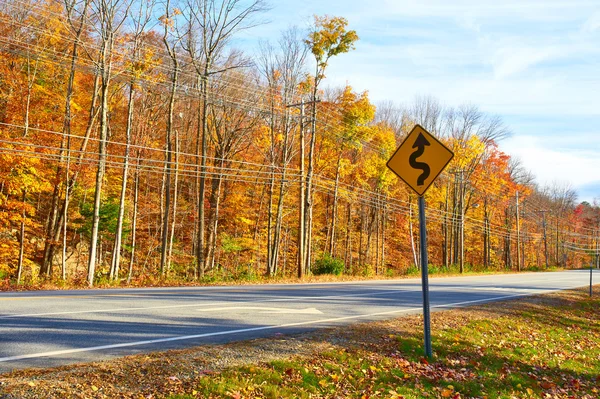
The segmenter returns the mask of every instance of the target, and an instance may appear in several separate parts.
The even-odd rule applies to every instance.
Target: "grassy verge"
[[[128,357],[114,361],[48,370],[28,370],[0,376],[0,398],[114,398],[159,398],[180,399],[203,398],[542,398],[600,398],[600,286],[595,286],[595,298],[589,298],[585,289],[563,292],[435,313],[432,320],[434,359],[427,361],[422,358],[422,326],[420,317],[414,316],[338,329],[332,329],[291,337],[277,335],[250,342]]]

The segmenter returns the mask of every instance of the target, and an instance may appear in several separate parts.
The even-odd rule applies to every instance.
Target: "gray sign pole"
[[[590,281],[589,296],[592,297],[593,293],[593,256],[590,262]]]
[[[419,195],[419,221],[420,243],[421,267],[422,282],[423,304],[424,328],[424,344],[426,357],[431,358],[432,356],[431,334],[430,325],[430,308],[429,293],[428,270],[427,239],[425,209],[425,202],[423,197]]]

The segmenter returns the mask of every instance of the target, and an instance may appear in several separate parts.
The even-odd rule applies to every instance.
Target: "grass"
[[[296,397],[304,398],[315,397],[335,398],[340,397],[368,398],[372,397],[405,398],[439,397],[458,398],[466,397],[489,398],[599,398],[600,379],[600,301],[586,298],[584,293],[572,293],[550,296],[557,301],[544,300],[513,309],[501,309],[499,318],[449,319],[449,324],[444,325],[443,317],[438,317],[433,336],[433,345],[436,356],[431,363],[422,358],[420,335],[418,331],[408,331],[401,334],[380,334],[376,342],[365,344],[358,341],[349,347],[333,347],[329,350],[309,358],[296,358],[285,362],[275,361],[250,367],[232,368],[218,375],[201,379],[195,394],[170,397],[174,398],[227,398],[256,397],[267,398]],[[487,305],[486,310],[491,312],[494,305]]]
[[[343,328],[323,330],[292,337],[278,335],[250,342],[134,356],[107,362],[45,370],[26,370],[3,375],[0,381],[0,398],[113,398],[164,398],[175,399],[212,398],[504,398],[599,398],[600,391],[600,286],[595,286],[595,298],[589,298],[585,289],[576,290],[435,313],[431,316],[434,359],[424,360],[422,353],[422,320],[418,315]]]

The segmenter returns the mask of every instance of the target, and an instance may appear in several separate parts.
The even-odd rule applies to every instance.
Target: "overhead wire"
[[[248,103],[244,104],[240,103],[240,99],[231,98],[232,100],[236,100],[238,105],[242,105],[243,106],[248,105]],[[460,218],[458,217],[452,217],[454,218],[450,218],[452,224],[453,223],[459,223],[456,221]],[[461,222],[463,223],[467,223],[468,215],[466,218],[462,218]],[[198,156],[194,154],[184,154],[186,155],[181,154],[179,155],[188,156]],[[155,148],[150,148],[150,147],[146,149],[153,151],[157,151],[156,150]],[[259,89],[255,89],[256,91],[252,93],[256,94],[257,93]],[[264,167],[270,167],[270,165],[261,165]],[[257,104],[252,104],[255,108],[252,109],[258,109],[254,106]],[[328,115],[326,113],[326,116],[332,117],[332,115]],[[446,219],[444,220],[449,220],[446,214]],[[82,138],[81,136],[77,136],[77,138]],[[433,210],[435,211],[429,211],[431,212],[435,212],[438,210]],[[474,221],[479,222],[478,220],[473,219]],[[223,96],[223,98],[227,98],[227,96]],[[123,143],[119,143],[119,145],[123,145]],[[333,115],[334,116],[338,116],[339,118],[339,114],[337,115]],[[507,233],[510,230],[506,229]],[[161,161],[155,161],[158,162],[163,162]],[[89,65],[94,65],[93,63]],[[167,83],[165,83],[166,87]],[[373,194],[372,192],[369,194]],[[261,110],[264,111],[264,110],[265,109]],[[152,82],[155,83],[157,82]],[[167,150],[162,150],[165,151]]]

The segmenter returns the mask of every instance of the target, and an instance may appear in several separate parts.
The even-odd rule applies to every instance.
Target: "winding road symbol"
[[[409,165],[415,169],[419,169],[423,171],[417,179],[417,185],[422,186],[430,174],[430,168],[428,164],[423,162],[418,162],[417,158],[423,155],[426,146],[431,146],[428,140],[422,135],[424,134],[419,134],[412,147],[418,149],[410,155],[409,161]]]
[[[453,152],[434,136],[419,125],[415,126],[400,145],[396,151],[388,161],[386,166],[414,190],[419,196],[423,196],[428,189],[453,158]]]

